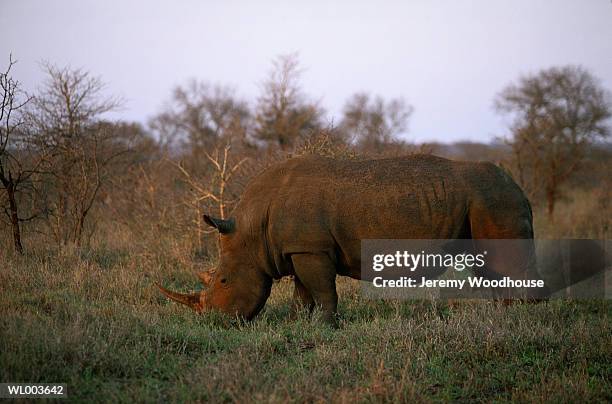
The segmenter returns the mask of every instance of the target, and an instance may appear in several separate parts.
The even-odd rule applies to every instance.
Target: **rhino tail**
[[[201,299],[201,292],[196,293],[192,294],[183,294],[171,291],[156,283],[156,285],[164,295],[173,300],[179,303],[189,306],[197,312],[202,312],[204,308]]]

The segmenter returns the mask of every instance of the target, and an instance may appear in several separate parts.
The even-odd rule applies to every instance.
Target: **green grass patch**
[[[425,401],[496,402],[513,401],[612,401],[612,353],[611,304],[606,301],[571,302],[553,301],[536,305],[501,306],[490,302],[461,302],[457,305],[427,301],[373,301],[362,298],[357,281],[339,278],[341,329],[333,331],[318,320],[318,314],[301,313],[295,321],[287,318],[292,286],[291,282],[274,283],[273,292],[263,313],[250,323],[242,323],[213,314],[200,316],[164,299],[153,286],[155,280],[184,290],[196,288],[195,269],[156,257],[137,257],[121,251],[88,251],[77,254],[36,254],[23,257],[3,255],[0,271],[0,380],[8,382],[67,382],[70,402],[192,401],[282,402]]]

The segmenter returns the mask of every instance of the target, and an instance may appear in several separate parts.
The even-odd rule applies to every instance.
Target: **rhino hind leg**
[[[316,305],[321,308],[324,321],[334,327],[338,327],[337,318],[337,305],[338,299],[335,280],[336,274],[335,268],[329,257],[325,254],[293,254],[292,258],[295,274],[305,289],[310,295]]]
[[[522,204],[514,209],[496,213],[493,209],[487,210],[475,210],[470,213],[472,236],[474,240],[474,246],[477,251],[487,251],[486,266],[478,271],[478,275],[491,279],[500,279],[507,276],[513,279],[541,280],[537,270],[537,266],[531,211],[528,204]],[[526,289],[524,298],[528,301],[543,298],[549,294],[548,288]],[[512,292],[498,289],[500,301],[505,303],[516,299],[516,289]]]
[[[291,318],[296,318],[298,314],[301,310],[307,310],[311,313],[315,306],[315,302],[312,295],[296,275],[294,278],[294,287],[293,300],[291,308]]]

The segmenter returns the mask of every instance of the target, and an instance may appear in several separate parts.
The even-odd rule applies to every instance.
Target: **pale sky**
[[[490,141],[496,135],[504,134],[504,122],[492,108],[492,99],[503,87],[523,74],[555,65],[581,64],[601,79],[608,89],[612,89],[612,0],[521,0],[287,1],[230,1],[26,0],[0,0],[0,65],[5,66],[10,51],[19,62],[15,67],[15,75],[28,90],[36,89],[43,79],[38,62],[45,60],[61,66],[81,67],[102,78],[108,85],[109,93],[120,95],[126,100],[125,108],[112,117],[145,122],[168,101],[172,87],[193,78],[235,87],[238,95],[253,102],[274,56],[297,51],[305,71],[302,80],[305,92],[327,110],[328,118],[338,121],[345,100],[354,92],[365,91],[388,98],[402,96],[415,108],[406,139],[414,141]]]

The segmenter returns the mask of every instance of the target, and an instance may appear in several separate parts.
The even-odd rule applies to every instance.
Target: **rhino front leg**
[[[296,276],[317,305],[322,309],[323,318],[326,322],[334,327],[337,327],[337,296],[335,280],[336,274],[335,268],[327,255],[323,254],[296,254],[292,256],[292,260]]]
[[[314,309],[315,302],[311,294],[296,275],[294,278],[294,287],[293,300],[291,310],[291,318],[296,318],[300,310],[306,309],[310,312]]]

